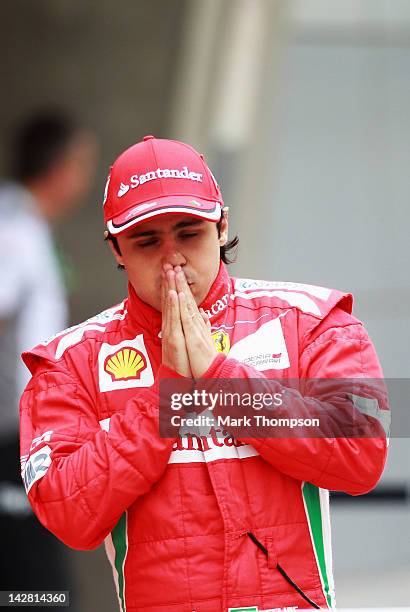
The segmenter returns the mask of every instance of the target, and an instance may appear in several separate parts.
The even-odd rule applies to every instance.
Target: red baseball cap
[[[142,141],[125,150],[116,160],[110,170],[104,193],[104,220],[110,233],[116,235],[139,223],[158,215],[174,213],[182,213],[216,222],[220,220],[223,201],[220,190],[212,173],[204,161],[204,157],[187,144],[175,140],[158,139],[150,135],[144,137]]]

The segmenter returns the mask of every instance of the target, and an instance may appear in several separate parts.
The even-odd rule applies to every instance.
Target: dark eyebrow
[[[148,236],[152,236],[156,234],[157,232],[154,230],[145,230],[147,231],[133,232],[132,234],[128,234],[128,237],[132,239],[142,237]]]
[[[182,221],[175,225],[172,229],[175,230],[182,229],[180,228],[190,227],[202,225],[205,223],[202,219],[192,219],[194,220],[186,221]]]
[[[189,227],[194,227],[199,226],[204,224],[204,221],[200,219],[195,219],[187,221],[182,221],[173,226],[172,229],[174,231],[184,228]],[[160,233],[156,230],[147,230],[143,231],[137,231],[131,234],[129,234],[129,238],[133,239],[143,237],[151,237]]]

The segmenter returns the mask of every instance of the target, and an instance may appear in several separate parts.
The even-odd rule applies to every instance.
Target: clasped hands
[[[214,359],[218,354],[211,335],[211,325],[208,317],[204,310],[198,308],[181,266],[173,267],[169,262],[163,265],[161,289],[162,315],[162,363],[185,377],[200,378],[208,369]]]

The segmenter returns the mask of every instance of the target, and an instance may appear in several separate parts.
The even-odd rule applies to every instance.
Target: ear
[[[219,242],[220,246],[224,246],[227,243],[228,239],[228,226],[229,224],[228,219],[229,211],[229,207],[225,207],[222,209],[222,213],[220,231]]]
[[[117,251],[113,243],[111,238],[109,237],[108,232],[105,232],[104,236],[106,241],[107,241],[110,249],[118,265],[124,266],[122,255]]]

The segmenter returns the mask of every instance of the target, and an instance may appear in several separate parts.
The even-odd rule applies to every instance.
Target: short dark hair
[[[66,112],[58,109],[45,109],[35,113],[23,121],[17,128],[12,136],[10,147],[11,154],[10,171],[11,178],[21,182],[29,181],[40,177],[47,173],[54,162],[63,155],[69,142],[81,129],[80,124]]]
[[[220,247],[220,257],[223,262],[228,265],[236,261],[237,251],[239,243],[239,237],[235,236],[232,240],[229,241],[224,245]],[[111,234],[107,231],[104,239],[111,241],[116,252],[121,256],[121,253],[118,242],[117,238]],[[222,216],[220,220],[216,225],[219,238],[221,232]],[[117,269],[124,269],[123,265],[119,264]]]

